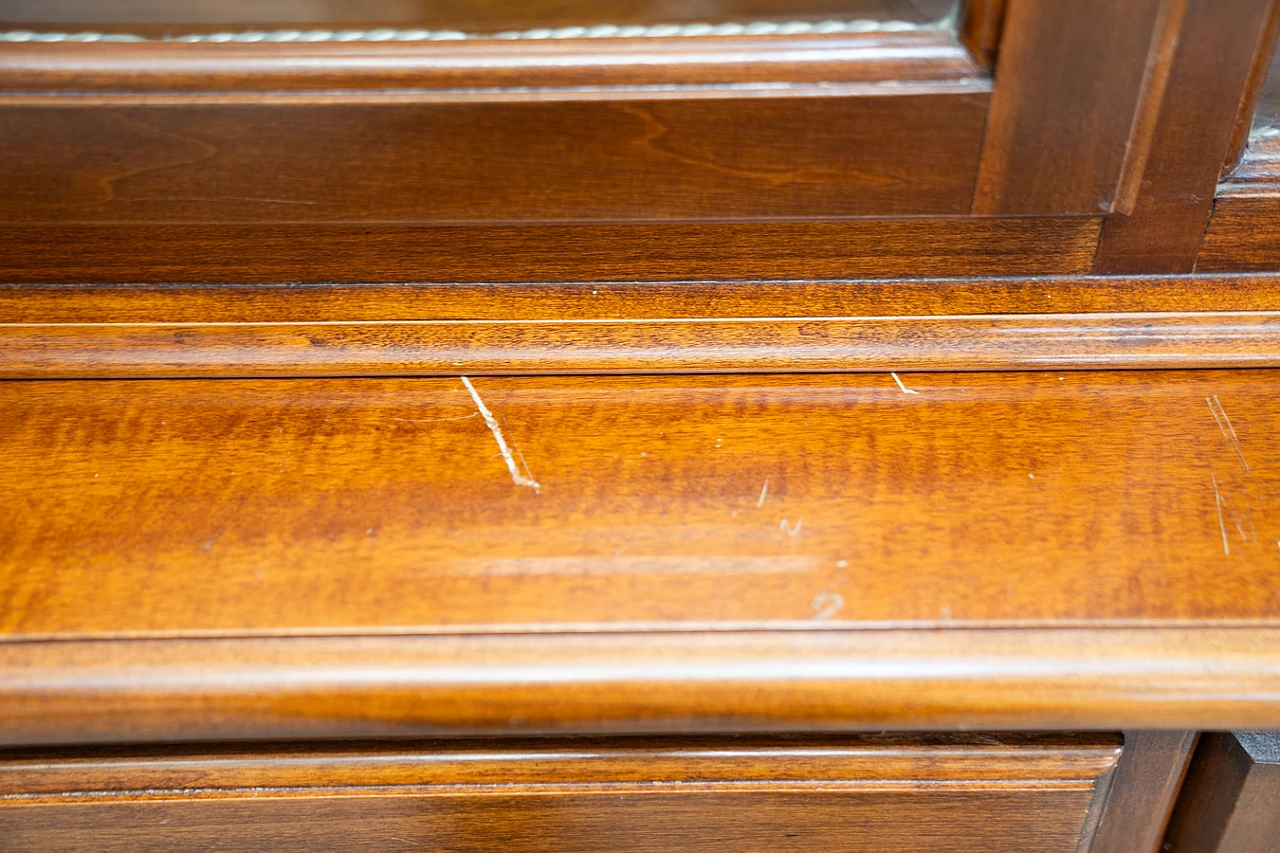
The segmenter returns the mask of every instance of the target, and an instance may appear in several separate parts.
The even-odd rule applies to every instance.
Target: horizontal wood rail
[[[475,734],[811,731],[1076,728],[1280,726],[1280,629],[1279,628],[866,631],[415,637],[337,637],[22,643],[5,645],[0,661],[0,735],[7,744],[244,738]]]

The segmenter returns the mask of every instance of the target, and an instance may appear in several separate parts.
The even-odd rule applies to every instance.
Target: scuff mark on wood
[[[1239,441],[1233,426],[1217,396],[1217,395],[1205,398],[1224,438],[1232,445],[1246,472],[1250,473],[1250,466],[1245,458]]]
[[[532,477],[521,453],[520,460],[524,467],[524,472],[522,473],[496,419],[484,403],[467,376],[459,377],[476,404],[479,414],[483,419],[493,435],[503,459],[515,484],[532,488],[540,495],[540,484]],[[516,453],[520,453],[517,447]]]

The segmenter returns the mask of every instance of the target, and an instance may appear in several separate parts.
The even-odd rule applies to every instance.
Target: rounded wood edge
[[[336,637],[9,642],[0,656],[0,743],[8,745],[144,741],[401,736],[923,730],[1209,728],[1280,728],[1280,628],[1083,628],[1075,629],[700,633],[648,634]]]

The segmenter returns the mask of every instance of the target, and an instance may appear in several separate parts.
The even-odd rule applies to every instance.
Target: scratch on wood
[[[503,435],[499,425],[496,419],[484,403],[473,385],[465,375],[459,378],[470,394],[477,407],[478,412],[483,419],[493,435],[503,459],[515,484],[533,488],[536,493],[540,494],[540,485],[531,475],[526,463],[523,474],[517,465],[513,454]],[[520,462],[524,463],[523,455]]]
[[[1241,446],[1233,426],[1216,394],[1211,397],[1206,397],[1206,401],[1225,439],[1231,443],[1241,462],[1246,472],[1250,473],[1250,467],[1243,454]]]
[[[901,391],[905,394],[919,394],[920,392],[906,387],[904,384],[895,372],[891,372],[891,376]]]
[[[812,606],[815,612],[814,620],[825,620],[831,618],[843,608],[845,602],[841,594],[824,592],[819,594],[813,599]]]
[[[783,518],[780,523],[780,529],[787,532],[788,535],[792,537],[796,536],[800,531],[802,523],[802,518],[798,518],[794,526],[795,527],[789,526],[788,519]]]
[[[757,504],[757,508],[761,508],[766,500],[768,484],[768,478],[765,479]]]

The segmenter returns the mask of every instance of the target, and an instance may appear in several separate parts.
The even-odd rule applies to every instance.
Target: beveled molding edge
[[[0,662],[0,746],[199,740],[491,735],[998,730],[1063,730],[1280,728],[1280,628],[1140,628],[982,629],[562,635],[369,636],[28,642],[4,644]]]
[[[0,379],[369,376],[443,375],[1022,370],[1271,367],[1280,365],[1280,275],[1120,278],[1122,277],[824,282],[491,284],[487,285],[298,285],[0,286]]]
[[[970,370],[1236,368],[1280,366],[1280,311],[1175,314],[1017,315],[779,319],[516,321],[416,321],[169,324],[0,325],[0,379],[235,377],[239,378],[545,374],[954,371]]]

